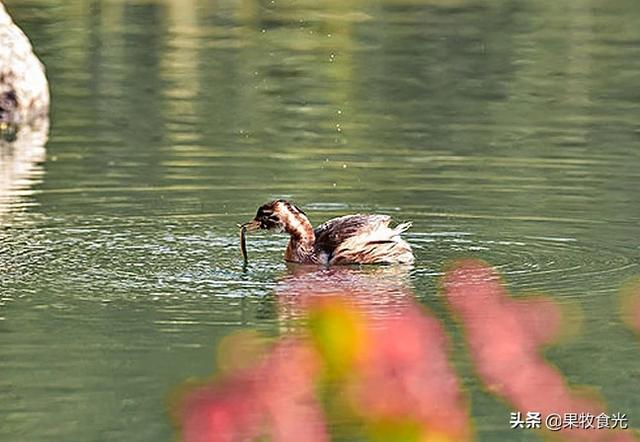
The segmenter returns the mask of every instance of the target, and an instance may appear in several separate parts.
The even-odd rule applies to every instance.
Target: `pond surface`
[[[51,128],[45,153],[28,147],[0,155],[0,439],[4,441],[145,441],[170,440],[174,433],[167,411],[167,398],[185,379],[211,374],[219,339],[245,326],[275,334],[279,329],[276,285],[291,272],[281,259],[287,237],[257,234],[249,239],[250,264],[243,271],[235,224],[249,219],[261,203],[274,198],[293,198],[317,224],[331,217],[358,212],[379,212],[414,223],[407,235],[418,260],[409,275],[411,291],[445,325],[453,343],[452,360],[468,395],[477,440],[539,440],[537,433],[509,430],[510,405],[488,393],[475,374],[465,342],[437,287],[446,263],[465,256],[483,259],[502,272],[511,294],[544,293],[563,306],[574,336],[544,350],[544,355],[564,376],[568,385],[593,387],[611,410],[625,412],[637,428],[640,417],[640,341],[620,317],[620,287],[640,273],[640,88],[640,3],[631,1],[602,2],[406,0],[340,2],[290,1],[149,1],[9,0],[6,7],[30,37],[47,68],[52,92]]]

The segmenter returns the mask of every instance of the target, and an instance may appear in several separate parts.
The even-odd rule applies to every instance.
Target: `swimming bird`
[[[3,131],[7,127],[16,126],[27,123],[31,123],[36,119],[47,116],[49,107],[49,90],[44,68],[42,64],[33,52],[32,47],[27,37],[18,26],[16,26],[0,0],[0,127]]]
[[[335,265],[344,264],[407,264],[415,261],[410,245],[399,236],[410,227],[412,223],[402,223],[393,228],[388,227],[391,219],[388,215],[377,215],[355,214],[332,219],[314,229],[305,213],[293,203],[282,199],[269,202],[258,208],[255,218],[251,221],[242,225],[248,232],[262,229],[288,233],[290,238],[284,257],[286,261],[295,263]]]

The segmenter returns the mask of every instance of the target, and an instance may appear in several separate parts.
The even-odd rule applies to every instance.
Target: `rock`
[[[19,27],[13,23],[3,4],[0,1],[0,124],[4,130],[9,126],[18,126],[24,124],[30,124],[35,120],[47,116],[49,108],[49,90],[44,67],[33,51],[29,40]]]

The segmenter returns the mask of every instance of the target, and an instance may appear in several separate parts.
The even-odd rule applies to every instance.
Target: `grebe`
[[[295,263],[336,265],[341,264],[408,264],[413,262],[414,258],[410,245],[399,236],[410,227],[412,223],[402,223],[393,228],[388,226],[392,218],[386,215],[348,215],[330,220],[314,229],[304,212],[293,204],[285,200],[275,200],[260,206],[253,220],[240,226],[247,231],[263,229],[275,231],[285,231],[291,235],[284,257],[286,261]]]
[[[33,52],[32,47],[26,35],[16,26],[0,1],[0,127],[3,131],[9,127],[15,127],[26,123],[31,124],[34,120],[47,116],[49,107],[49,90],[44,68],[42,64]]]

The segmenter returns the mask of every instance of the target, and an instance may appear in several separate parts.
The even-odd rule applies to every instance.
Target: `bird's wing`
[[[387,215],[366,215],[358,214],[356,215],[350,215],[337,218],[330,220],[319,226],[314,231],[316,240],[315,243],[316,251],[320,253],[326,253],[331,255],[336,248],[343,242],[352,237],[360,234],[368,230],[373,230],[380,225],[387,226],[391,218]]]

